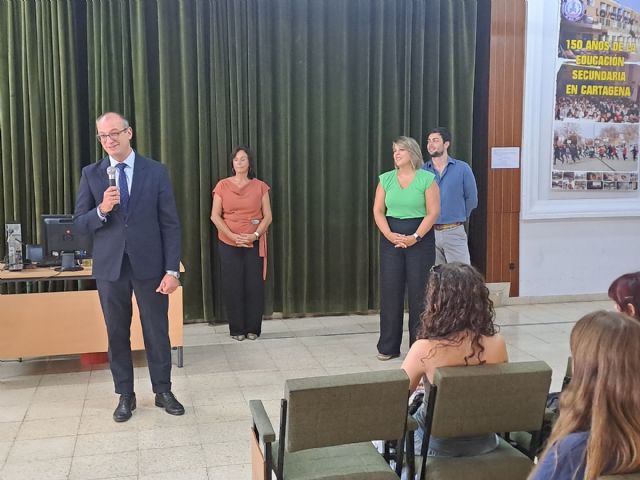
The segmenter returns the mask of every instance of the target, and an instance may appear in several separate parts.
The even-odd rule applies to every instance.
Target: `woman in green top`
[[[379,360],[388,360],[399,356],[402,339],[405,284],[408,288],[410,345],[415,341],[424,299],[425,289],[429,270],[435,262],[435,241],[432,227],[440,213],[440,200],[439,189],[432,173],[421,169],[423,162],[422,154],[418,143],[411,137],[400,137],[393,142],[395,169],[380,175],[374,202],[373,213],[376,224],[380,232],[380,335],[377,347]]]

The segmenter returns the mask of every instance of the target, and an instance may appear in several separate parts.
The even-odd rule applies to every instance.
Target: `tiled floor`
[[[188,410],[183,417],[172,417],[154,405],[143,354],[136,354],[136,387],[138,407],[130,421],[118,425],[111,416],[117,400],[106,364],[84,369],[77,357],[0,363],[0,480],[51,479],[250,479],[248,435],[250,419],[247,403],[249,399],[262,399],[273,422],[277,427],[279,404],[285,378],[365,371],[400,367],[401,359],[381,363],[375,358],[378,324],[378,316],[367,316],[323,317],[265,321],[262,337],[256,341],[235,342],[229,338],[226,326],[190,325],[185,327],[184,368],[173,368],[173,391]],[[568,355],[568,339],[573,323],[588,311],[612,308],[611,302],[586,302],[580,303],[517,305],[497,308],[497,318],[507,342],[511,361],[543,359],[554,369],[552,390],[559,390]]]

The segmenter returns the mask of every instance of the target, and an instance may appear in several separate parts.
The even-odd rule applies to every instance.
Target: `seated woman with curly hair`
[[[614,312],[598,311],[586,315],[575,324],[570,337],[570,348],[573,360],[573,373],[571,381],[560,396],[560,413],[547,442],[547,446],[529,479],[534,480],[595,480],[604,474],[613,475],[640,471],[640,356],[637,349],[640,344],[640,323],[625,314]]]
[[[402,365],[410,379],[410,390],[414,391],[424,375],[432,382],[435,368],[450,366],[467,366],[508,362],[506,345],[494,322],[495,311],[482,275],[472,266],[455,262],[432,267],[426,289],[425,309],[421,317],[421,325],[416,342],[412,346]],[[430,438],[428,456],[468,456],[489,453],[499,445],[495,434],[471,437],[447,439]],[[416,433],[416,452],[421,448],[426,408],[423,403],[414,416],[421,427]]]

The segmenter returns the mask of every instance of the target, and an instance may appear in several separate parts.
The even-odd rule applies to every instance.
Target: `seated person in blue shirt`
[[[637,349],[640,344],[640,323],[624,314],[615,312],[597,311],[587,315],[578,321],[571,332],[570,347],[573,363],[573,373],[571,381],[560,397],[560,415],[554,426],[538,465],[529,478],[533,480],[595,480],[605,474],[619,474],[640,471],[640,356]]]
[[[440,200],[441,204],[440,215],[434,226],[436,249],[436,265],[445,263],[458,262],[470,264],[470,257],[464,224],[478,204],[478,196],[476,182],[470,166],[463,161],[452,158],[448,155],[448,149],[451,144],[451,133],[445,128],[439,127],[429,131],[427,139],[427,151],[432,159],[424,164],[423,169],[432,172],[440,189]]]

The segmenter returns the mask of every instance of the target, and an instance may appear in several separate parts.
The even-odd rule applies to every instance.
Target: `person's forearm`
[[[212,221],[218,230],[220,232],[225,235],[225,236],[230,237],[234,234],[229,228],[221,216],[212,215],[211,218]]]
[[[392,233],[385,215],[380,212],[374,212],[374,220],[378,228],[381,233],[385,238],[389,238]]]
[[[464,178],[464,185],[463,183],[465,202],[466,218],[468,219],[471,213],[478,205],[478,192],[476,183],[473,174],[468,175],[468,177]]]
[[[466,218],[468,219],[471,213],[478,205],[478,201],[477,190],[473,189],[474,190],[465,193],[465,208]]]
[[[469,202],[467,202],[467,203],[465,206],[465,213],[467,221],[469,219],[472,212],[472,211],[477,207]]]
[[[83,177],[77,197],[73,218],[74,225],[84,234],[92,234],[105,225],[98,215],[96,210],[97,206],[89,190]]]
[[[416,232],[420,237],[424,237],[433,227],[434,224],[437,219],[439,212],[435,213],[431,213],[424,217],[417,229]]]
[[[265,216],[259,224],[256,229],[256,234],[257,232],[259,236],[262,236],[267,231],[269,227],[272,222],[272,217],[270,216]]]

